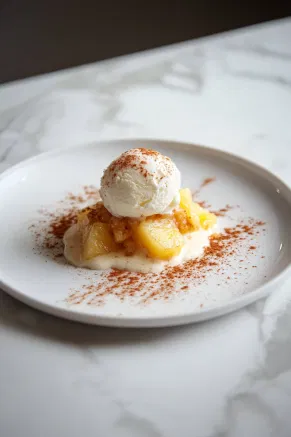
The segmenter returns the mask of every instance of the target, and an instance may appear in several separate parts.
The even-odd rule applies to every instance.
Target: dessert
[[[64,255],[70,263],[76,266],[97,269],[115,268],[143,272],[159,272],[169,265],[178,265],[187,260],[199,257],[209,242],[209,237],[214,231],[217,219],[215,215],[193,202],[190,189],[181,187],[181,177],[178,169],[171,159],[153,150],[143,149],[131,149],[124,153],[111,163],[105,171],[101,180],[101,201],[80,211],[77,222],[68,229],[64,236]]]
[[[101,181],[101,188],[100,192],[105,208],[113,215],[119,217],[130,217],[137,218],[150,216],[156,214],[164,214],[172,211],[175,207],[179,205],[179,191],[181,183],[181,178],[180,173],[175,164],[167,157],[155,151],[146,149],[133,149],[124,153],[117,159],[113,161],[105,171]]]

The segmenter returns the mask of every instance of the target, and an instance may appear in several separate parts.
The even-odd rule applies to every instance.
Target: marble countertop
[[[92,327],[60,320],[33,310],[0,292],[0,437],[132,437],[245,437],[290,437],[291,430],[291,280],[267,299],[230,315],[210,322],[170,329],[122,330]],[[258,162],[276,173],[291,185],[291,19],[284,19],[228,33],[9,84],[0,87],[0,171],[36,153],[64,146],[86,143],[97,139],[146,137],[181,140],[209,145],[234,152]]]

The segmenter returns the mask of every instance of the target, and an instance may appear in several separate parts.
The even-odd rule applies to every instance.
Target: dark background
[[[46,0],[0,0],[0,83],[112,57],[215,33],[291,15],[291,0],[281,0],[261,3],[257,1],[193,0],[162,0],[158,1],[130,0],[85,0],[81,1],[71,0]]]

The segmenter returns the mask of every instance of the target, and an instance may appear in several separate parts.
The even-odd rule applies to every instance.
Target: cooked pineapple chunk
[[[181,234],[184,234],[189,232],[189,223],[187,218],[187,214],[185,210],[183,209],[178,209],[174,211],[174,214],[175,222]]]
[[[191,232],[199,230],[200,226],[199,214],[198,216],[197,211],[197,210],[195,207],[196,204],[192,203],[190,207],[190,213],[187,213],[187,218],[190,225],[190,230]]]
[[[84,260],[88,260],[100,255],[115,251],[119,248],[114,241],[112,234],[110,232],[110,227],[107,223],[95,222],[94,223],[85,227],[83,233],[83,256]]]
[[[204,230],[207,230],[214,226],[217,222],[217,220],[216,216],[212,213],[209,212],[205,210],[204,211],[199,217],[201,226]]]
[[[120,218],[112,217],[110,221],[110,224],[114,239],[116,243],[122,243],[126,240],[131,237],[132,233],[131,228],[127,219],[125,218]]]
[[[88,215],[90,211],[90,209],[89,207],[80,211],[77,216],[77,223],[82,226],[89,223]]]
[[[194,213],[198,215],[198,216],[205,211],[198,203],[193,202],[191,207],[193,212],[196,212]]]
[[[192,196],[190,190],[187,188],[180,190],[180,208],[186,212],[187,218],[187,227],[183,227],[183,233],[188,232],[192,232],[198,230],[200,227],[199,214],[202,209],[200,206],[192,201]]]
[[[134,231],[136,242],[149,251],[148,252],[149,256],[163,260],[167,260],[179,254],[184,243],[183,237],[172,219],[168,217],[162,217],[158,219],[156,218],[149,218],[141,222]]]
[[[193,203],[192,199],[192,195],[190,189],[186,188],[180,190],[180,208],[184,209],[185,211],[190,213],[190,208],[192,203]]]
[[[109,223],[112,217],[112,216],[109,212],[104,206],[102,202],[97,202],[94,206],[89,206],[80,211],[78,215],[78,223],[92,223],[96,222]]]
[[[187,188],[180,190],[180,207],[185,211],[187,215],[187,219],[190,226],[189,230],[186,232],[192,232],[196,230],[201,226],[203,229],[207,230],[212,227],[216,224],[217,220],[216,216],[205,209],[202,208],[199,204],[192,201],[192,196],[190,190]],[[180,226],[178,226],[181,232],[184,233],[180,228]],[[183,228],[186,229],[186,227]]]

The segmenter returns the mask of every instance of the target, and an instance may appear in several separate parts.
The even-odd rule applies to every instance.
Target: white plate
[[[213,149],[186,144],[163,141],[135,140],[122,140],[87,145],[40,155],[8,170],[0,178],[1,225],[0,230],[0,273],[1,287],[12,296],[38,309],[64,318],[92,324],[125,327],[169,326],[205,320],[236,310],[276,290],[289,271],[291,256],[289,226],[291,215],[291,191],[278,178],[262,168],[238,157]],[[187,292],[174,294],[166,301],[162,299],[152,300],[146,304],[140,303],[139,297],[128,298],[123,301],[112,297],[103,305],[89,305],[86,301],[78,305],[69,305],[66,300],[71,289],[81,289],[83,284],[99,283],[100,273],[74,268],[36,251],[34,235],[29,226],[41,219],[40,208],[45,207],[53,211],[57,203],[69,192],[78,193],[84,185],[98,185],[104,168],[118,155],[129,148],[143,146],[156,149],[170,156],[181,170],[183,186],[195,190],[206,177],[216,177],[216,181],[204,187],[200,194],[200,198],[210,203],[215,211],[227,204],[238,205],[229,212],[227,217],[219,217],[219,227],[232,226],[242,218],[252,217],[266,222],[265,231],[255,235],[247,244],[256,246],[256,250],[242,254],[244,262],[236,257],[221,265],[221,272],[208,272],[205,281],[193,285]]]

